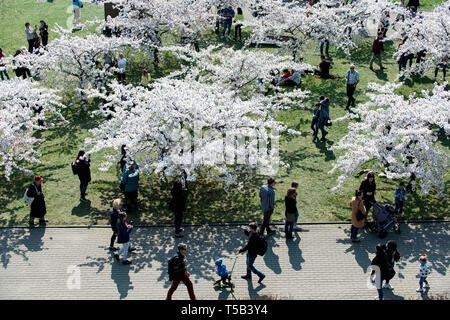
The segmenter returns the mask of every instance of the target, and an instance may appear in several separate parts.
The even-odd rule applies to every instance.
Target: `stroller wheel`
[[[387,235],[387,231],[385,229],[381,229],[383,230],[380,230],[378,234],[379,238],[381,238],[381,239],[386,237]]]

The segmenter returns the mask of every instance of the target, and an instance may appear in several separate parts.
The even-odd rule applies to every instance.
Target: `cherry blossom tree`
[[[14,170],[25,172],[31,174],[31,170],[26,168],[26,164],[40,163],[39,158],[40,154],[37,147],[41,141],[33,135],[35,130],[43,130],[50,126],[54,125],[52,121],[56,116],[65,121],[59,110],[64,107],[60,102],[60,99],[55,90],[41,87],[35,82],[29,80],[14,79],[0,82],[0,165],[4,170],[4,176],[8,181]],[[50,115],[55,115],[49,118]]]
[[[253,7],[259,8],[257,18],[244,24],[252,28],[253,34],[249,41],[254,42],[265,41],[269,38],[287,52],[300,52],[304,43],[308,40],[327,41],[349,54],[349,49],[357,47],[353,40],[350,36],[351,32],[358,34],[364,30],[366,21],[370,19],[380,20],[382,13],[387,10],[394,10],[399,5],[383,0],[359,0],[343,2],[331,0],[324,0],[311,4],[303,4],[297,1],[289,2],[281,0],[253,0]]]
[[[397,60],[403,55],[426,53],[419,61],[415,68],[406,69],[403,73],[404,76],[410,76],[413,72],[417,72],[423,76],[438,63],[444,59],[450,57],[450,1],[446,1],[430,12],[420,12],[416,14],[412,14],[405,9],[402,14],[404,19],[398,21],[395,26],[396,32],[390,36],[390,39],[406,39],[402,45],[398,47],[394,56]]]
[[[71,32],[56,25],[55,32],[59,36],[49,43],[45,51],[35,57],[34,67],[41,77],[45,80],[46,84],[52,87],[75,87],[81,95],[83,108],[85,101],[85,97],[84,90],[90,85],[95,85],[114,75],[119,69],[113,66],[103,65],[104,59],[104,54],[110,52],[115,54],[128,48],[138,48],[138,42],[122,37],[106,37],[102,35],[90,34],[85,37],[72,36]]]
[[[406,98],[393,92],[403,84],[395,84],[389,83],[383,86],[373,83],[369,83],[369,89],[377,93],[367,93],[370,101],[353,108],[354,113],[334,121],[359,118],[361,122],[350,122],[348,126],[349,133],[340,140],[331,150],[344,150],[344,154],[338,158],[329,174],[338,171],[342,172],[338,179],[338,184],[334,191],[342,185],[346,179],[362,166],[375,159],[374,172],[378,169],[384,170],[388,179],[412,178],[413,189],[415,186],[415,178],[419,181],[422,193],[428,193],[434,186],[442,195],[445,188],[443,180],[444,176],[450,167],[450,155],[437,144],[437,136],[433,133],[433,129],[443,128],[447,135],[450,133],[450,105],[449,101],[450,93],[445,88],[446,84],[439,86],[435,86],[431,93],[423,90],[421,98],[413,95]]]

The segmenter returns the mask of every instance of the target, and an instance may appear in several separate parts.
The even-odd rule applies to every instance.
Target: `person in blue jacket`
[[[215,261],[215,263],[218,275],[222,278],[221,279],[216,281],[215,284],[220,284],[221,281],[222,283],[221,287],[224,286],[232,286],[231,279],[231,278],[226,267],[223,263],[223,262],[222,258],[220,258]]]
[[[139,184],[139,169],[137,169],[134,162],[126,167],[123,172],[121,181],[123,185],[126,204],[126,208],[127,212],[134,211],[137,209],[137,203]]]
[[[134,227],[126,222],[126,215],[123,211],[118,214],[118,219],[116,225],[117,232],[118,236],[118,243],[123,244],[122,248],[114,256],[117,261],[120,261],[120,256],[123,252],[122,264],[131,264],[131,261],[127,260],[128,251],[132,252],[136,248],[130,248],[129,238],[130,239],[129,235]]]

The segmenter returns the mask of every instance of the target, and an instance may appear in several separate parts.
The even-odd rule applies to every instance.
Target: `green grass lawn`
[[[275,220],[281,220],[284,216],[284,194],[292,181],[299,181],[298,200],[301,222],[345,221],[350,218],[349,200],[364,177],[351,177],[337,193],[329,190],[336,185],[337,174],[327,175],[339,154],[326,150],[346,134],[348,122],[335,123],[330,129],[327,143],[313,142],[310,127],[312,107],[321,94],[328,96],[331,101],[330,115],[333,120],[344,115],[346,100],[344,75],[350,63],[354,63],[362,78],[355,95],[358,103],[366,101],[365,90],[369,81],[381,83],[394,80],[397,74],[398,66],[391,57],[396,44],[386,43],[386,52],[383,62],[387,69],[383,72],[378,71],[378,65],[374,65],[376,73],[367,69],[370,58],[370,39],[362,42],[360,49],[353,51],[351,59],[330,49],[334,66],[332,72],[343,77],[335,80],[321,80],[311,76],[305,77],[302,87],[311,92],[311,97],[304,102],[308,109],[297,108],[279,113],[276,117],[292,128],[302,131],[303,135],[288,140],[284,138],[280,144],[280,159],[290,164],[290,169],[281,169],[277,177]],[[88,203],[80,203],[78,177],[73,175],[70,166],[88,133],[88,129],[94,127],[99,119],[85,118],[70,118],[72,124],[58,126],[42,133],[43,143],[40,147],[43,164],[29,168],[44,177],[43,189],[46,197],[49,221],[53,225],[74,225],[107,224],[113,198],[120,197],[117,169],[101,172],[97,169],[104,153],[92,154],[92,181],[88,188]],[[262,219],[258,197],[259,187],[268,177],[255,177],[251,179],[243,179],[245,188],[241,191],[231,188],[229,192],[223,191],[223,184],[200,176],[197,182],[190,185],[191,193],[188,200],[186,223],[239,222]],[[163,183],[154,176],[150,181],[142,175],[139,199],[139,210],[128,218],[135,224],[149,224],[172,223],[172,215],[166,207],[165,200],[169,195],[170,183]],[[27,225],[29,209],[22,199],[24,191],[33,177],[18,173],[12,176],[11,181],[0,180],[0,226]],[[448,218],[448,196],[450,177],[447,173],[446,180],[446,199],[441,199],[435,193],[425,196],[409,193],[405,209],[406,219],[436,219]],[[377,200],[382,203],[393,203],[393,192],[398,182],[377,178]],[[433,87],[433,83],[429,77],[407,82],[399,91],[406,95]],[[311,43],[302,54],[311,65],[319,64],[318,43]],[[131,80],[137,83],[139,67],[130,66],[131,73],[136,69]],[[161,70],[172,69],[171,61],[162,61]],[[448,138],[441,138],[440,143],[449,148]],[[52,6],[58,3],[40,3],[32,5]],[[10,3],[25,3],[25,1],[6,1]],[[49,17],[59,15],[47,11]],[[235,46],[234,42],[227,42],[227,46]],[[215,41],[211,34],[208,41]],[[3,40],[4,31],[0,31],[0,35]],[[71,101],[71,97],[65,97],[65,101]],[[202,42],[201,47],[209,43]]]

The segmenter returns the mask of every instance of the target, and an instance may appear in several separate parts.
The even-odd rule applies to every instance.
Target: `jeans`
[[[234,39],[237,40],[237,36],[239,33],[239,40],[242,40],[242,34],[241,29],[242,25],[240,24],[236,24],[235,27],[235,34]]]
[[[35,39],[30,39],[32,40],[27,40],[28,42],[29,47],[28,50],[30,53],[33,53],[34,43]]]
[[[247,253],[247,261],[246,259],[247,267],[247,272],[246,276],[249,278],[251,278],[251,272],[255,273],[256,274],[260,277],[262,277],[265,275],[259,271],[254,267],[254,263],[257,257],[257,255],[251,255],[248,251]]]
[[[181,280],[186,285],[191,300],[196,300],[196,298],[193,289],[193,285],[186,271],[185,273],[178,276],[173,279],[171,287],[170,287],[167,295],[166,300],[171,300],[173,294],[177,288]]]
[[[288,238],[292,238],[292,234],[294,222],[292,222],[286,221],[285,224],[285,229],[286,237]]]
[[[351,228],[351,239],[356,239],[357,237],[358,232],[358,228],[357,228],[352,225]]]
[[[324,41],[321,41],[320,44],[320,52],[322,56],[323,54],[323,49],[325,43],[326,45],[325,52],[327,56],[329,52],[329,41],[327,40]]]
[[[271,232],[270,225],[269,227],[270,219],[270,218],[273,212],[273,209],[267,210],[269,211],[264,212],[264,218],[263,223],[260,229],[260,234],[263,235],[266,228],[268,233]]]
[[[86,192],[88,185],[89,182],[84,182],[80,181],[80,190],[81,198],[84,199],[85,199]]]
[[[395,212],[398,213],[402,214],[403,212],[403,208],[404,202],[402,201],[396,201],[395,204]]]
[[[299,217],[299,213],[297,209],[294,221],[295,226],[296,225]]]
[[[118,252],[117,254],[120,256],[122,253],[123,251],[123,257],[122,261],[125,261],[127,258],[127,256],[130,244],[129,242],[125,243],[124,243],[122,247]]]
[[[3,73],[4,75],[5,73],[5,75],[8,81],[9,79],[10,81],[10,78],[6,70],[6,69],[4,70],[0,70],[0,74],[2,82],[4,79]]]
[[[355,93],[356,85],[354,84],[347,84],[347,85],[346,89],[348,98],[347,107],[346,105],[347,109],[350,105],[351,104],[354,108],[355,104],[355,98],[353,97],[354,91]]]
[[[369,65],[370,63],[370,68],[374,67],[373,66],[373,60],[374,62],[375,58],[377,58],[379,63],[380,68],[383,68],[382,63],[381,57],[381,53],[377,54],[373,54],[372,58],[371,59]]]
[[[313,131],[315,136],[316,134],[317,136],[318,131],[318,127],[317,126],[318,120],[313,118],[312,122],[311,123],[311,128]]]
[[[181,227],[183,215],[182,212],[175,212],[174,225],[175,223],[175,233],[178,234],[181,232]]]
[[[232,21],[231,19],[225,19],[224,22],[224,27],[222,35],[223,37],[225,34],[225,32],[228,26],[228,28],[227,36],[229,36],[231,31]]]
[[[317,127],[319,128],[317,129],[320,129],[322,135],[322,139],[325,139],[326,134],[328,134],[328,133],[325,129],[324,127],[325,123],[326,120],[324,119],[319,119]]]
[[[427,282],[426,277],[420,277],[419,284],[420,288],[423,288],[423,283],[425,282],[426,285],[429,285],[428,280]]]

